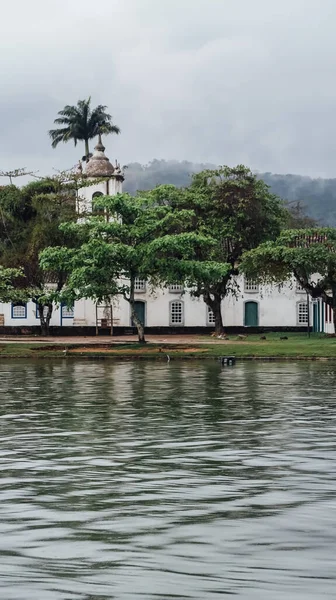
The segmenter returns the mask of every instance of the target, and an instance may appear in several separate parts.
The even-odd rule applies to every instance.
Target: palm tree
[[[93,109],[90,108],[91,96],[86,100],[79,100],[76,106],[66,105],[62,110],[58,112],[59,117],[54,120],[54,123],[58,125],[64,125],[65,127],[48,131],[52,141],[52,147],[55,148],[61,142],[67,142],[72,139],[76,147],[78,140],[84,140],[85,144],[85,160],[89,160],[89,140],[95,137],[99,134],[120,133],[120,128],[112,123],[112,116],[106,112],[106,106],[100,105]]]

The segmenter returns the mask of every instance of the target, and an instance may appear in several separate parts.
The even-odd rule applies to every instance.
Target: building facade
[[[288,284],[279,289],[275,287],[260,287],[242,278],[238,281],[241,292],[237,298],[229,296],[222,302],[222,314],[224,327],[246,329],[303,329],[308,327],[308,308],[309,310],[309,323],[314,331],[333,333],[332,309],[320,300],[307,302],[306,293],[296,289],[295,285]],[[214,328],[214,316],[202,299],[194,298],[186,291],[176,286],[153,291],[146,289],[146,282],[136,280],[136,309],[146,328],[153,329],[187,331],[202,329],[206,330]],[[75,303],[74,307],[54,306],[50,327],[87,327],[107,330],[111,328],[128,330],[133,327],[129,304],[121,297],[113,299],[111,306],[97,305],[89,300],[81,300]],[[0,314],[1,326],[20,328],[39,327],[39,314],[37,305],[32,302],[24,303],[0,304]]]

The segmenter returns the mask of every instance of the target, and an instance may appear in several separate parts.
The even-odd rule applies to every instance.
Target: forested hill
[[[336,226],[336,179],[315,179],[292,174],[280,175],[269,173],[258,174],[271,188],[273,192],[290,202],[300,202],[305,208],[305,212],[311,217],[317,220],[322,225],[331,225]],[[215,168],[210,164],[198,164],[185,161],[168,161],[155,159],[146,166],[136,163],[130,163],[127,168],[124,189],[133,195],[138,190],[150,189],[160,184],[170,183],[180,187],[189,185],[191,174],[207,168]]]

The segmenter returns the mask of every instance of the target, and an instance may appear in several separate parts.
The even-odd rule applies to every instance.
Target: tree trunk
[[[45,304],[39,303],[38,304],[39,314],[40,318],[41,334],[43,336],[49,336],[49,330],[50,322],[52,314],[53,307],[52,303]],[[48,309],[46,315],[44,315],[44,308],[47,307]]]
[[[85,150],[86,162],[90,161],[89,160],[89,140],[85,140]]]
[[[145,343],[145,339],[144,326],[136,314],[134,308],[134,302],[130,303],[131,309],[131,315],[132,319],[136,326],[138,335],[138,339],[139,343]]]
[[[218,336],[224,334],[224,329],[221,311],[221,303],[219,300],[219,302],[215,304],[214,311],[213,309],[215,320],[215,332]]]
[[[128,301],[130,305],[131,309],[131,317],[133,322],[134,322],[137,329],[139,343],[146,343],[145,338],[144,325],[140,320],[137,315],[135,311],[134,287],[135,282],[135,278],[131,276],[130,281],[130,293],[129,298],[126,298]]]
[[[207,305],[212,311],[214,315],[215,321],[215,332],[217,336],[224,334],[224,329],[221,310],[221,295],[216,293],[211,296],[210,293],[203,293],[204,300]]]

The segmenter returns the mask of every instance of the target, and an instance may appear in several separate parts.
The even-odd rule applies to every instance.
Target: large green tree
[[[35,301],[38,308],[42,333],[47,335],[53,308],[53,294],[55,289],[62,289],[64,282],[64,274],[60,271],[46,271],[41,269],[39,265],[39,254],[43,248],[53,245],[66,244],[71,247],[72,241],[67,234],[60,230],[59,226],[62,221],[77,220],[76,203],[76,185],[82,185],[63,174],[57,177],[42,179],[31,183],[20,189],[12,185],[0,188],[0,264],[6,269],[21,269],[22,275],[15,280],[15,285],[8,289],[8,300],[16,301],[20,295]]]
[[[215,320],[215,329],[218,334],[223,333],[223,324],[221,306],[223,300],[229,293],[238,294],[237,278],[240,271],[239,264],[243,252],[256,247],[263,241],[276,238],[282,226],[286,222],[287,214],[280,199],[270,193],[269,188],[246,167],[240,165],[234,168],[224,167],[213,170],[206,170],[194,176],[191,185],[187,188],[180,190],[172,186],[162,186],[146,194],[155,205],[169,206],[179,225],[177,230],[164,233],[164,229],[148,246],[148,259],[153,265],[147,268],[167,283],[177,282],[184,283],[195,297],[201,297],[213,312]],[[202,236],[206,243],[199,244],[198,236]]]
[[[322,298],[326,304],[332,308],[335,331],[336,331],[336,228],[312,228],[310,229],[295,229],[282,231],[276,240],[267,242],[244,254],[241,267],[247,275],[261,282],[281,284],[293,278],[309,293],[312,298]]]
[[[185,260],[198,249],[201,253],[204,246],[208,247],[211,242],[203,236],[193,232],[183,233],[183,229],[191,216],[189,211],[176,211],[168,204],[162,205],[151,197],[132,197],[127,194],[120,194],[116,196],[97,197],[93,207],[101,216],[89,216],[81,222],[64,224],[61,229],[78,240],[78,248],[60,247],[49,248],[43,251],[40,258],[42,268],[47,270],[66,273],[66,282],[61,292],[55,294],[55,299],[70,304],[81,298],[90,298],[96,302],[109,301],[113,296],[120,295],[129,303],[132,320],[137,328],[139,341],[145,342],[144,324],[135,309],[135,278],[145,279],[149,287],[162,283],[166,278],[166,268],[164,259],[157,262],[153,261],[151,243],[160,236],[181,230],[180,246],[184,248],[183,253]]]
[[[112,116],[106,112],[107,107],[103,105],[99,105],[92,109],[91,106],[91,98],[84,100],[79,100],[75,106],[71,105],[66,105],[62,110],[58,112],[58,116],[53,122],[61,127],[50,130],[49,135],[52,140],[52,147],[56,148],[61,141],[65,143],[72,140],[76,146],[78,141],[84,141],[85,145],[85,155],[83,159],[88,160],[90,155],[89,146],[89,140],[101,134],[119,134],[120,130],[118,126],[114,125],[112,121]]]

